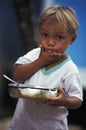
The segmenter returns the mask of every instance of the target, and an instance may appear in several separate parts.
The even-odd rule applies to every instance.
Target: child
[[[66,54],[66,50],[74,41],[77,35],[78,26],[78,22],[74,11],[72,8],[66,7],[59,5],[54,5],[43,12],[43,13],[40,17],[39,21],[40,43],[40,47],[34,49],[18,59],[15,66],[14,75],[15,80],[20,81],[25,81],[26,86],[27,85],[36,85],[43,86],[46,88],[50,88],[48,87],[54,88],[56,87],[58,92],[58,96],[54,97],[48,97],[45,102],[40,100],[40,101],[29,99],[25,99],[19,98],[18,102],[14,116],[11,124],[9,130],[68,130],[68,126],[67,122],[68,110],[66,109],[76,109],[80,107],[82,103],[83,100],[82,95],[82,88],[80,80],[79,72],[77,67],[72,60],[69,55]]]

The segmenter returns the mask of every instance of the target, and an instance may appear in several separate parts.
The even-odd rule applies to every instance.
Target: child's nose
[[[50,39],[47,44],[47,46],[53,46],[51,47],[55,46],[55,41],[52,39]]]

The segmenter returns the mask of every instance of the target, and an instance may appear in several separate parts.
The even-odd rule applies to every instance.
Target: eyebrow
[[[49,31],[43,28],[39,29],[42,31],[47,31],[45,32]],[[56,32],[54,33],[64,34],[64,32]]]
[[[46,28],[40,28],[40,30],[47,31]]]
[[[57,32],[57,34],[58,34],[62,35],[66,33],[62,32]]]
[[[54,32],[58,35],[64,35],[68,32],[64,32],[58,31],[60,32]],[[47,28],[42,28],[41,26],[40,30],[43,32],[44,30],[44,32],[48,32],[49,31],[45,29]]]

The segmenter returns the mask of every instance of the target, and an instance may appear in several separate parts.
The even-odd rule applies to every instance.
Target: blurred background
[[[12,78],[13,66],[13,65],[17,59],[17,58],[26,53],[30,50],[38,46],[38,18],[42,11],[48,7],[57,3],[62,4],[66,6],[70,6],[73,7],[76,12],[77,17],[78,15],[79,25],[79,29],[77,38],[74,43],[72,47],[71,45],[67,51],[71,56],[72,58],[79,68],[83,89],[84,100],[82,106],[82,107],[77,110],[70,110],[69,109],[70,113],[68,117],[69,126],[70,130],[86,130],[86,105],[85,101],[86,95],[86,57],[85,59],[86,53],[86,31],[85,27],[86,19],[86,1],[84,0],[83,1],[79,0],[0,0],[0,130],[7,130],[8,127],[12,118],[16,106],[17,100],[17,99],[12,98],[9,96],[8,87],[8,83],[10,82],[3,78],[3,74],[5,74]]]

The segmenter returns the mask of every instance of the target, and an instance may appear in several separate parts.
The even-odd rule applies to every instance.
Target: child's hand
[[[45,104],[55,106],[59,106],[63,105],[63,103],[66,97],[65,94],[64,90],[60,87],[59,87],[57,91],[58,91],[58,96],[54,97],[48,97],[46,101],[44,101]]]
[[[46,101],[44,103],[48,105],[55,106],[62,106],[66,107],[70,109],[76,109],[80,107],[82,103],[82,101],[78,98],[74,96],[70,97],[67,97],[65,94],[64,90],[60,87],[58,89],[58,95],[55,97],[48,97]]]
[[[66,56],[66,54],[56,52],[56,49],[55,51],[50,49],[51,50],[46,49],[45,51],[45,49],[42,44],[41,46],[40,44],[41,49],[40,58],[42,58],[42,60],[44,64],[44,65],[48,65],[53,63],[61,59],[61,58],[65,58]]]

